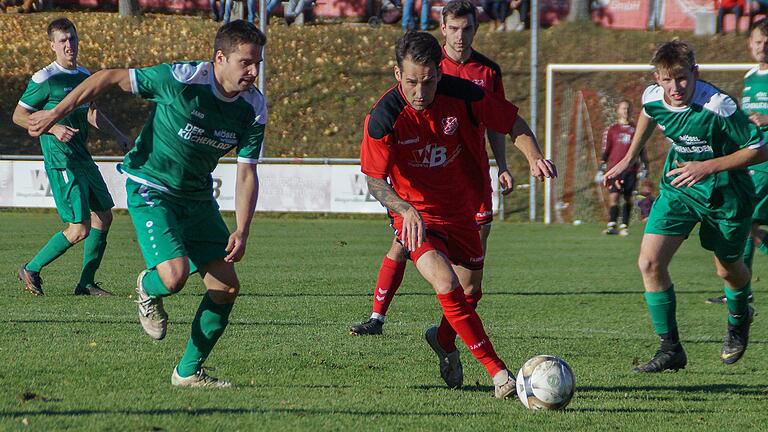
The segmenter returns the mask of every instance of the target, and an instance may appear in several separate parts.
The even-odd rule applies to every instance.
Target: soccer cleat
[[[74,295],[104,296],[113,296],[112,293],[101,288],[100,283],[93,283],[91,284],[82,285],[78,284],[75,288]]]
[[[709,298],[705,300],[705,303],[710,304],[724,304],[728,301],[727,300],[725,295],[720,295],[722,296]],[[748,300],[751,304],[753,301],[753,293],[750,293],[748,297]]]
[[[516,394],[516,381],[512,372],[507,369],[500,371],[493,377],[493,382],[495,387],[494,392],[494,397],[501,399],[505,399]]]
[[[629,234],[628,226],[625,224],[621,224],[619,227],[618,231],[618,235],[621,236],[628,236]]]
[[[747,348],[750,328],[753,319],[754,311],[752,307],[748,305],[747,316],[741,324],[737,326],[728,324],[726,333],[720,358],[726,364],[732,364],[738,361],[743,355]]]
[[[194,374],[188,377],[182,377],[177,373],[177,369],[174,368],[171,381],[172,385],[178,387],[196,387],[219,388],[228,388],[233,386],[229,381],[222,380],[207,374],[204,368],[202,368]]]
[[[148,270],[144,270],[139,275],[136,288],[138,309],[140,322],[145,332],[154,339],[159,340],[163,339],[166,334],[168,316],[163,307],[163,301],[161,297],[155,298],[151,297],[145,292],[141,281]]]
[[[648,362],[638,366],[633,369],[633,372],[638,373],[655,373],[667,370],[677,371],[686,367],[687,363],[687,357],[685,352],[679,343],[676,348],[671,351],[666,351],[658,350],[652,359]]]
[[[24,263],[18,271],[17,276],[19,280],[23,282],[25,286],[25,290],[37,296],[43,296],[44,294],[42,287],[43,282],[38,272],[29,271],[26,268]]]
[[[603,231],[603,234],[610,235],[616,235],[620,232],[616,229],[616,223],[614,222],[610,222],[607,224],[607,228]]]
[[[425,334],[425,338],[427,342],[439,358],[440,375],[450,389],[460,388],[463,384],[463,370],[458,349],[448,353],[440,346],[437,338],[438,328],[434,326],[426,330]]]
[[[374,318],[370,318],[369,320],[357,325],[351,326],[349,329],[351,335],[381,335],[383,332],[383,326],[384,322]]]

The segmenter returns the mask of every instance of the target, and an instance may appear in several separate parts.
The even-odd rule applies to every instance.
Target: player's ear
[[[397,81],[400,82],[402,77],[402,74],[400,68],[396,65],[395,64],[393,71],[394,71],[394,75]]]
[[[217,50],[215,53],[214,58],[214,63],[218,64],[222,64],[226,58],[226,57],[221,50]]]

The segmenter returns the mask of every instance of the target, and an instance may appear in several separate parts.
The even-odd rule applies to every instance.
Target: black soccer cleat
[[[663,351],[659,349],[651,360],[644,364],[638,366],[633,369],[633,372],[638,373],[653,373],[662,372],[666,370],[677,371],[686,367],[687,363],[687,357],[682,347],[679,343],[676,348],[671,351]]]
[[[18,271],[17,275],[18,279],[24,283],[26,290],[37,296],[43,296],[44,294],[42,287],[43,282],[38,272],[29,271],[26,268],[24,263]]]
[[[705,303],[710,304],[724,304],[728,301],[727,300],[725,295],[720,295],[722,296],[709,298],[705,301]],[[748,299],[749,303],[753,303],[753,293],[749,293]]]
[[[83,296],[112,296],[114,295],[110,292],[101,288],[100,283],[91,283],[84,285],[78,284],[75,288],[74,295]]]
[[[355,335],[359,336],[366,335],[381,335],[383,332],[383,326],[384,322],[374,318],[370,318],[369,320],[360,324],[352,326],[349,329],[351,335]]]
[[[752,307],[748,305],[747,316],[742,324],[736,326],[728,324],[720,357],[725,364],[731,364],[736,363],[742,357],[746,350],[748,345],[749,333],[750,327],[753,320],[754,311]]]

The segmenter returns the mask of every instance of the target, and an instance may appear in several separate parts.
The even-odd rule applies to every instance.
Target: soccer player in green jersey
[[[766,48],[768,48],[768,20],[762,19],[754,23],[749,33],[748,48],[751,55],[758,65],[749,70],[745,75],[741,109],[748,115],[750,120],[759,127],[764,134],[768,129],[768,61],[766,57]],[[760,229],[760,225],[768,225],[768,163],[762,163],[749,167],[752,180],[755,185],[757,200],[753,214],[753,221],[751,233],[744,250],[744,261],[751,270],[755,247],[764,254],[768,254],[768,245],[766,241],[766,231]],[[716,304],[726,303],[725,295],[707,299],[707,303]],[[749,301],[753,300],[753,296],[750,292]]]
[[[226,328],[240,285],[234,266],[244,255],[258,194],[257,161],[259,157],[267,118],[266,102],[254,84],[267,37],[251,23],[239,20],[224,24],[216,34],[212,61],[163,64],[145,68],[102,70],[86,80],[52,110],[35,113],[30,120],[31,131],[36,134],[46,131],[60,118],[82,104],[92,100],[112,86],[119,86],[155,103],[155,107],[136,142],[136,148],[127,155],[121,169],[127,176],[128,207],[147,268],[139,274],[137,285],[139,317],[144,330],[154,339],[160,340],[165,337],[168,316],[163,307],[163,298],[181,291],[191,273],[199,272],[207,289],[194,319],[186,350],[171,376],[173,386],[196,387],[230,387],[230,383],[208,375],[201,366]],[[232,150],[237,151],[236,208],[236,229],[230,234],[222,218],[213,194],[211,174],[220,158]]]
[[[643,108],[631,146],[625,158],[605,174],[605,184],[618,180],[634,161],[657,125],[672,144],[663,169],[659,196],[653,204],[641,245],[638,262],[645,288],[645,298],[653,325],[661,340],[661,347],[650,361],[635,368],[635,372],[654,372],[683,369],[688,361],[680,341],[677,325],[675,292],[668,270],[672,257],[697,223],[701,224],[699,233],[702,247],[713,252],[717,274],[724,280],[729,314],[726,333],[720,357],[725,364],[732,364],[739,360],[746,350],[753,311],[748,302],[751,275],[741,256],[750,231],[755,194],[754,187],[746,168],[768,160],[768,152],[761,132],[737,106],[731,98],[712,85],[699,79],[693,50],[686,42],[672,41],[659,46],[652,60],[656,84],[648,87],[642,97]]]
[[[85,240],[84,257],[80,279],[75,288],[75,295],[88,295],[105,296],[112,295],[94,281],[95,274],[101,263],[107,243],[107,235],[112,219],[111,209],[114,205],[105,183],[86,146],[89,124],[114,136],[123,150],[127,150],[132,144],[94,105],[82,104],[50,128],[49,133],[40,136],[45,168],[57,209],[62,221],[68,224],[64,230],[55,234],[33,258],[19,269],[18,278],[25,284],[25,289],[36,295],[43,295],[41,270],[60,256],[75,244]],[[59,18],[50,22],[47,32],[56,60],[33,75],[13,114],[13,122],[27,130],[29,116],[35,111],[53,109],[74,88],[91,74],[77,63],[79,41],[75,25],[67,18]]]

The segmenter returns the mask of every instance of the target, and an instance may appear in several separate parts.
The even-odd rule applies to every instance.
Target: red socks
[[[372,312],[382,316],[386,315],[387,311],[394,296],[402,281],[406,267],[407,262],[397,262],[385,256],[381,265],[376,284]]]
[[[437,336],[439,345],[448,352],[453,352],[456,348],[455,341],[457,333],[452,327],[443,314],[441,322],[438,328],[438,332]],[[466,301],[476,310],[479,301],[482,297],[482,292],[479,288],[476,292],[465,296]],[[464,291],[460,288],[456,289],[460,291]]]
[[[484,330],[482,322],[472,306],[465,297],[462,288],[458,287],[449,294],[436,294],[443,310],[444,318],[458,334],[475,357],[485,366],[491,377],[500,371],[506,369],[505,365],[496,354],[490,341]],[[441,343],[441,347],[450,353],[446,346]]]

